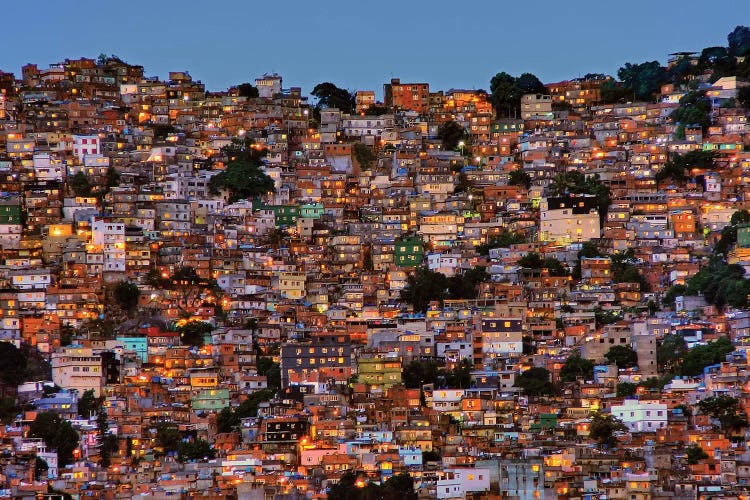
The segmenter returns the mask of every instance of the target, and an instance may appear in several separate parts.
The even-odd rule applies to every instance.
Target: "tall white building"
[[[613,405],[610,410],[612,415],[622,421],[628,428],[632,432],[654,432],[667,426],[668,414],[667,405],[663,403],[647,401],[640,401],[633,399],[627,399],[620,405]]]
[[[63,348],[59,351],[52,354],[51,362],[53,383],[64,389],[75,390],[81,395],[87,390],[93,390],[96,397],[100,395],[102,384],[102,360],[100,355],[94,353],[92,348],[72,346]]]
[[[91,249],[90,253],[102,253],[103,257],[102,264],[102,272],[125,272],[126,266],[125,233],[125,224],[121,222],[116,222],[105,219],[92,218],[92,245],[95,247]]]

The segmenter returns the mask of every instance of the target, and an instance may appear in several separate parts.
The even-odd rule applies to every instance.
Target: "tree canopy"
[[[27,363],[27,360],[22,351],[18,349],[15,345],[9,342],[0,342],[0,383],[3,387],[2,395],[4,396],[6,387],[14,389],[25,379]]]
[[[724,335],[715,341],[702,345],[697,345],[689,350],[684,356],[680,370],[682,375],[686,375],[693,376],[702,374],[705,367],[723,362],[728,354],[735,350],[735,349],[730,339]]]
[[[728,34],[727,38],[728,44],[728,51],[731,56],[743,56],[750,55],[750,28],[743,26],[736,26],[734,30]]]
[[[651,100],[656,93],[660,91],[661,86],[668,81],[668,74],[658,61],[652,61],[636,64],[627,63],[618,70],[617,75],[624,85],[632,90],[635,100]]]
[[[750,290],[750,279],[745,278],[745,269],[739,264],[727,264],[719,258],[714,257],[704,268],[690,278],[687,285],[686,294],[691,295],[703,294],[706,301],[720,309],[727,305],[737,308],[743,308],[749,306],[748,297]]]
[[[453,369],[448,369],[433,361],[426,361],[414,360],[404,366],[402,372],[402,378],[404,385],[408,388],[420,388],[425,384],[434,384],[435,389],[444,387],[453,388],[469,388],[471,384],[471,372],[473,368],[468,359],[464,359]]]
[[[212,459],[215,457],[216,453],[211,444],[203,439],[198,439],[194,440],[180,442],[177,448],[178,458],[179,462],[198,461]]]
[[[534,396],[551,395],[553,392],[553,386],[551,382],[551,375],[548,369],[538,367],[533,367],[516,376],[514,386],[522,388],[526,395]]]
[[[77,197],[87,197],[91,196],[92,192],[92,187],[87,177],[83,171],[79,171],[68,179],[68,185],[69,187]]]
[[[617,440],[615,436],[615,432],[623,432],[628,430],[624,423],[610,414],[606,414],[597,412],[592,417],[589,427],[589,436],[596,441],[598,445],[609,448],[613,448],[617,446]]]
[[[748,426],[748,417],[741,405],[739,399],[725,395],[720,395],[703,399],[698,402],[698,408],[700,412],[707,415],[719,421],[720,425],[723,430],[731,432],[739,430]]]
[[[517,117],[520,109],[521,97],[525,94],[547,93],[547,89],[536,76],[530,73],[523,73],[518,77],[514,77],[505,72],[501,72],[493,76],[490,83],[490,100],[495,107],[498,116],[513,117]]]
[[[215,175],[209,180],[209,189],[213,194],[217,194],[220,190],[225,189],[230,192],[229,201],[234,202],[241,199],[250,199],[262,196],[275,191],[274,181],[262,171],[260,161],[238,160],[230,162],[227,166],[226,170]]]
[[[330,82],[324,82],[316,85],[310,94],[317,97],[318,101],[316,105],[316,111],[318,112],[323,108],[335,108],[346,114],[351,114],[355,108],[355,96],[347,90],[338,87],[334,84]]]
[[[417,500],[418,496],[414,488],[414,483],[412,477],[407,473],[401,473],[387,479],[381,486],[357,477],[353,472],[347,471],[342,476],[338,483],[332,486],[328,493],[328,500]]]
[[[568,269],[555,257],[548,257],[542,258],[541,255],[535,252],[531,252],[521,257],[518,261],[518,265],[525,268],[535,270],[541,270],[546,269],[550,276],[565,276],[569,275]]]
[[[686,172],[693,169],[706,170],[710,170],[714,168],[714,163],[716,156],[715,152],[696,150],[680,155],[674,155],[655,176],[656,181],[659,182],[668,178],[678,184],[683,183],[687,179]]]
[[[611,202],[611,193],[610,188],[603,183],[598,174],[586,176],[582,171],[570,171],[558,174],[553,178],[549,188],[550,195],[555,196],[562,196],[572,194],[585,194],[595,196],[597,204],[600,220],[604,220]]]
[[[693,91],[688,93],[681,98],[679,107],[670,114],[670,119],[678,125],[676,133],[678,138],[685,138],[685,127],[690,126],[699,126],[705,131],[711,123],[711,103],[705,95],[705,91]],[[693,153],[704,153],[701,151],[696,151]]]
[[[29,436],[43,439],[46,445],[51,449],[56,451],[58,455],[58,461],[60,468],[73,462],[73,452],[79,445],[79,435],[73,428],[69,421],[63,419],[55,413],[49,412],[44,412],[38,414],[34,421],[30,424],[29,431]]]
[[[576,381],[579,377],[585,380],[592,380],[594,373],[594,362],[577,355],[572,355],[567,358],[559,373],[560,380],[564,382],[571,382]]]
[[[359,165],[362,170],[367,170],[371,168],[377,159],[377,155],[373,152],[372,148],[362,143],[356,142],[353,147],[355,157]]]
[[[521,186],[527,189],[531,186],[532,179],[530,175],[521,168],[517,168],[508,174],[508,184]]]
[[[605,359],[610,363],[616,364],[618,368],[630,368],[636,366],[638,362],[637,354],[629,345],[614,345],[605,354]]]
[[[459,143],[467,138],[468,134],[465,128],[457,122],[453,120],[450,120],[440,125],[437,135],[441,139],[444,151],[454,151],[459,147]]]
[[[241,97],[251,98],[255,98],[259,97],[259,92],[257,88],[253,85],[247,82],[241,84],[237,86],[238,94]]]
[[[425,311],[431,301],[442,301],[448,299],[472,299],[477,297],[479,284],[489,279],[489,275],[483,267],[478,266],[448,278],[442,273],[419,267],[414,274],[408,277],[407,285],[401,292],[401,299],[412,305],[415,311]]]
[[[124,311],[131,312],[135,309],[138,304],[139,298],[141,293],[138,287],[134,284],[124,280],[117,283],[114,290],[114,297],[116,301]]]
[[[209,323],[201,321],[189,321],[176,329],[180,336],[181,341],[183,344],[201,347],[204,343],[205,335],[213,331],[214,327]]]

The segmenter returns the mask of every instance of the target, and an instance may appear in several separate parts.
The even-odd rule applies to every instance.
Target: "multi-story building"
[[[565,196],[563,197],[551,197],[542,199],[540,207],[540,240],[564,243],[588,241],[600,237],[600,220],[595,197],[589,196]]]
[[[384,84],[384,101],[386,107],[413,111],[423,113],[429,110],[429,83],[401,83],[400,79],[391,79],[390,83]]]
[[[72,346],[63,348],[58,352],[53,352],[51,359],[52,379],[55,384],[63,389],[76,390],[82,395],[86,390],[93,390],[95,395],[99,397],[102,386],[102,357],[89,347]]]

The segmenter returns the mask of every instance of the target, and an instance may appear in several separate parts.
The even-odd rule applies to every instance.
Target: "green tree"
[[[354,154],[357,161],[359,165],[362,170],[367,170],[371,169],[374,163],[377,159],[376,155],[370,147],[362,143],[356,142],[358,143],[354,143]]]
[[[92,191],[92,187],[86,175],[82,171],[78,171],[76,174],[71,177],[68,181],[68,185],[69,187],[77,197],[87,197],[91,196]]]
[[[539,367],[533,367],[516,376],[514,386],[522,388],[526,395],[534,396],[551,395],[553,392],[553,387],[551,381],[551,374],[547,369]]]
[[[567,276],[569,274],[567,267],[562,264],[559,260],[553,257],[548,257],[542,258],[537,252],[531,252],[521,257],[518,261],[518,265],[525,268],[538,270],[546,269],[550,276]]]
[[[329,82],[324,82],[316,85],[310,93],[319,99],[315,108],[318,114],[322,108],[335,108],[346,114],[351,114],[355,108],[355,100],[354,95],[347,90],[338,87],[334,84]]]
[[[48,463],[43,459],[37,456],[35,459],[34,470],[34,478],[38,481],[46,481],[48,477],[48,473],[49,467]]]
[[[670,119],[678,125],[678,130],[676,135],[680,138],[684,138],[684,128],[687,126],[699,126],[705,131],[711,123],[711,103],[705,96],[705,91],[694,91],[688,93],[680,99],[680,106],[670,114]]]
[[[632,89],[636,100],[649,100],[653,99],[654,95],[659,92],[662,85],[668,81],[668,75],[666,69],[662,67],[658,61],[651,61],[638,64],[627,63],[619,69],[617,75],[626,87]]]
[[[541,269],[544,262],[540,254],[535,252],[531,252],[524,255],[518,259],[518,265],[524,268],[533,269]]]
[[[489,250],[495,248],[507,248],[514,244],[519,244],[527,242],[526,238],[523,234],[515,232],[504,232],[497,236],[491,237],[485,244],[479,245],[475,248],[478,254],[486,256],[489,254]]]
[[[27,360],[22,351],[18,349],[15,345],[9,342],[0,342],[0,398],[6,397],[6,393],[15,395],[15,391],[18,385],[24,381],[27,367]]]
[[[106,187],[108,190],[114,187],[119,186],[121,177],[119,171],[113,166],[109,166],[106,172]]]
[[[594,372],[594,362],[588,359],[583,358],[576,354],[567,358],[559,374],[561,382],[571,382],[576,381],[579,377],[585,380],[593,380]]]
[[[734,30],[727,35],[728,45],[728,51],[731,56],[743,56],[750,55],[750,28],[743,26],[736,26]]]
[[[737,99],[737,103],[744,108],[750,108],[750,86],[745,86],[738,89]]]
[[[262,171],[260,161],[235,160],[230,162],[227,166],[226,170],[211,177],[209,184],[209,188],[212,194],[218,194],[219,190],[225,189],[230,192],[229,201],[234,202],[241,199],[250,199],[262,196],[275,191],[274,181]]]
[[[687,345],[682,335],[678,334],[668,334],[664,336],[657,349],[657,363],[662,371],[670,372],[678,367],[682,362],[687,352]]]
[[[630,397],[635,395],[637,391],[638,384],[626,382],[621,382],[617,384],[616,393],[617,397]]]
[[[709,456],[701,447],[696,444],[693,444],[686,449],[686,457],[688,465],[693,465],[698,463],[702,460],[709,458]]]
[[[745,269],[739,264],[727,264],[717,255],[709,261],[707,265],[688,280],[686,295],[696,295],[701,292],[707,302],[721,309],[727,304],[735,308],[743,308],[749,306],[748,297],[750,290],[750,280],[745,277]]]
[[[549,92],[541,81],[532,73],[523,73],[516,79],[516,83],[522,95],[525,94],[545,94]]]
[[[197,439],[193,441],[180,442],[178,446],[178,459],[180,462],[197,461],[203,461],[213,459],[216,454],[211,444],[202,439]]]
[[[454,369],[448,370],[443,369],[438,371],[438,379],[443,380],[446,387],[453,388],[469,388],[471,385],[471,373],[473,369],[473,365],[468,359],[463,358]]]
[[[616,364],[618,368],[630,368],[636,366],[638,362],[637,353],[630,346],[624,345],[615,345],[608,350],[604,357],[610,363]]]
[[[532,180],[530,175],[521,168],[517,168],[508,174],[508,184],[522,186],[528,190],[531,185]]]
[[[214,328],[210,323],[199,321],[189,321],[175,330],[180,334],[181,342],[186,345],[196,346],[201,347],[204,343],[205,335],[211,332]]]
[[[114,289],[114,299],[123,310],[131,313],[137,307],[139,299],[141,293],[139,288],[134,284],[125,280],[118,282]]]
[[[439,127],[437,135],[441,139],[444,151],[455,151],[459,147],[459,143],[467,138],[467,132],[462,125],[453,120],[449,120]]]
[[[338,482],[329,489],[328,496],[328,500],[417,500],[418,496],[414,488],[414,483],[412,477],[406,473],[401,473],[390,478],[381,485],[369,482],[362,486],[362,479],[358,479],[354,472],[348,471],[343,474]]]
[[[701,375],[705,367],[725,361],[726,355],[734,351],[735,349],[731,341],[728,337],[724,336],[715,341],[702,345],[698,345],[689,350],[684,357],[680,369],[682,375],[692,376]]]
[[[714,419],[718,420],[722,429],[728,432],[738,431],[748,426],[748,418],[740,403],[740,399],[725,395],[721,395],[705,398],[698,402],[698,410]]]
[[[530,73],[523,73],[518,77],[514,77],[505,72],[501,72],[493,76],[490,83],[490,100],[495,107],[496,111],[499,116],[512,117],[517,117],[519,112],[521,99],[524,94],[530,94],[547,93],[547,89],[536,76]]]
[[[612,80],[608,80],[601,84],[600,91],[600,96],[603,103],[614,103],[632,100],[633,96],[633,89],[619,82]]]
[[[59,415],[49,412],[44,412],[38,414],[34,421],[30,424],[28,436],[30,437],[43,439],[47,447],[57,452],[58,456],[58,463],[61,468],[73,462],[73,452],[79,445],[79,435],[73,428],[69,421],[61,419]]]
[[[710,170],[714,168],[716,155],[714,152],[695,150],[682,155],[674,155],[654,177],[659,182],[669,178],[674,182],[679,184],[683,183],[687,178],[685,172],[694,168]]]
[[[281,386],[280,382],[281,376],[279,363],[274,362],[272,358],[262,357],[257,360],[257,371],[260,376],[266,376],[268,388],[274,390],[278,390]]]
[[[102,399],[95,396],[95,390],[91,389],[85,391],[78,401],[78,414],[82,417],[88,419],[92,414],[98,413],[99,409],[102,405]]]
[[[451,299],[475,299],[478,294],[478,288],[480,284],[489,280],[490,276],[484,267],[480,266],[476,266],[448,279],[448,287]]]
[[[558,174],[553,178],[549,188],[551,196],[563,196],[571,194],[581,194],[595,196],[597,207],[601,221],[605,220],[608,209],[611,202],[611,193],[609,188],[602,183],[598,174],[587,176],[583,173],[579,171],[571,171]]]
[[[164,454],[172,453],[177,451],[182,437],[180,432],[176,425],[172,423],[161,423],[156,426],[156,445],[161,449]]]
[[[449,297],[448,288],[450,283],[447,277],[441,273],[432,271],[422,268],[418,268],[414,274],[408,277],[407,285],[401,292],[401,299],[412,305],[415,311],[425,311],[431,301],[441,301]]]
[[[493,76],[490,83],[490,88],[491,94],[490,99],[496,110],[498,116],[513,117],[517,116],[519,111],[521,94],[516,79],[507,73],[501,72]]]
[[[169,135],[177,132],[177,129],[173,125],[169,124],[152,124],[151,127],[153,130],[154,135],[154,139],[159,140],[165,140]]]
[[[240,84],[237,87],[239,97],[244,97],[249,99],[251,98],[255,98],[259,97],[259,93],[258,88],[248,82]]]
[[[424,361],[414,360],[402,367],[402,381],[407,388],[421,388],[423,384],[436,384],[438,380],[439,365],[433,361]]]
[[[615,436],[615,432],[624,432],[628,430],[626,426],[621,421],[610,414],[605,414],[597,412],[593,414],[589,427],[589,436],[599,444],[597,445],[609,448],[613,448],[617,446],[617,440]]]

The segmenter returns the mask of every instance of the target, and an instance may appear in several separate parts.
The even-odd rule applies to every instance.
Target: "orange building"
[[[394,107],[399,109],[410,110],[420,113],[428,112],[429,108],[429,83],[406,83],[402,84],[399,79],[391,79],[391,83],[384,85],[384,94],[386,107]]]

